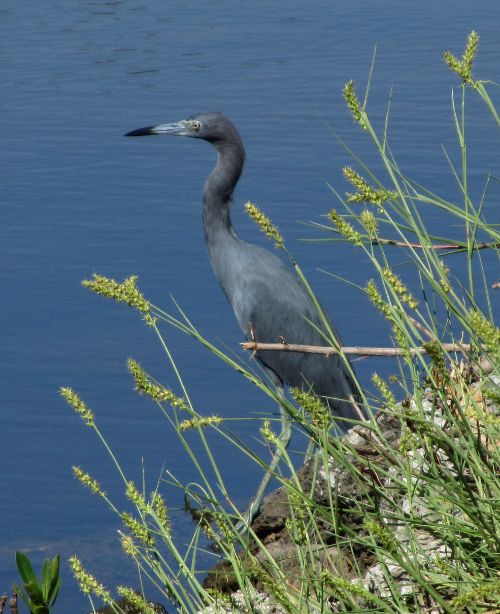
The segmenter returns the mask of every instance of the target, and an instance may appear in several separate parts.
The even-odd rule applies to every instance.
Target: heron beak
[[[136,136],[159,135],[187,136],[187,128],[184,121],[174,122],[175,123],[163,124],[137,129],[126,133],[125,136],[130,137]]]

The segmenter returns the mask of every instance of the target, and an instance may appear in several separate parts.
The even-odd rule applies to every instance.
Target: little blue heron
[[[325,345],[324,324],[310,295],[294,271],[270,251],[241,240],[233,229],[229,210],[233,192],[241,174],[245,158],[243,143],[233,123],[221,113],[201,113],[178,122],[147,127],[128,132],[125,136],[167,135],[191,137],[206,140],[214,146],[218,155],[217,163],[205,182],[203,193],[203,222],[208,253],[213,269],[245,335],[252,340],[264,342],[282,342],[311,345]],[[345,360],[337,354],[327,357],[317,354],[274,351],[258,351],[255,356],[278,389],[281,396],[285,384],[310,391],[323,398],[335,415],[348,420],[338,422],[339,429],[346,431],[350,420],[359,418],[353,399],[359,400],[359,392]],[[279,445],[247,513],[250,522],[258,510],[267,485],[291,436],[290,423],[281,404],[282,426],[280,437],[282,450]]]

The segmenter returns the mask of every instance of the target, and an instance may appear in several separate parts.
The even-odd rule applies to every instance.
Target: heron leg
[[[317,446],[314,440],[313,439],[309,439],[308,445],[306,451],[304,461],[304,463],[307,463],[312,457],[316,451],[317,450]]]
[[[238,530],[247,529],[250,524],[259,511],[266,489],[281,459],[289,444],[291,437],[291,423],[288,415],[280,403],[279,407],[281,420],[281,430],[278,438],[279,442],[275,450],[270,463],[262,480],[244,516],[246,522],[238,524]],[[284,398],[284,392],[282,386],[277,389],[279,397]]]

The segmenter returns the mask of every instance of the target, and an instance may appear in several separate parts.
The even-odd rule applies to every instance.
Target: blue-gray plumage
[[[214,271],[243,331],[248,338],[260,342],[282,342],[311,345],[325,345],[325,337],[313,326],[324,329],[316,308],[306,289],[293,270],[269,251],[241,240],[236,234],[231,223],[229,209],[232,195],[244,165],[245,152],[240,136],[231,121],[220,113],[202,113],[176,123],[159,125],[129,132],[126,136],[161,135],[174,135],[205,139],[216,148],[218,155],[217,163],[205,182],[203,194],[203,222],[209,258]],[[278,386],[286,385],[312,390],[318,395],[328,398],[329,405],[335,415],[350,419],[358,418],[351,399],[358,399],[358,390],[343,359],[338,354],[327,357],[318,354],[272,351],[260,351],[255,355]],[[350,425],[339,420],[338,427],[344,430]],[[286,448],[289,438],[282,438]]]

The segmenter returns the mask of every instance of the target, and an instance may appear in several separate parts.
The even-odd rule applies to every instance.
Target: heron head
[[[228,141],[240,141],[240,137],[231,121],[221,113],[214,112],[193,115],[186,119],[181,121],[142,128],[126,133],[125,136],[167,135],[176,136],[185,136],[193,138],[200,138],[215,144],[219,142]]]

